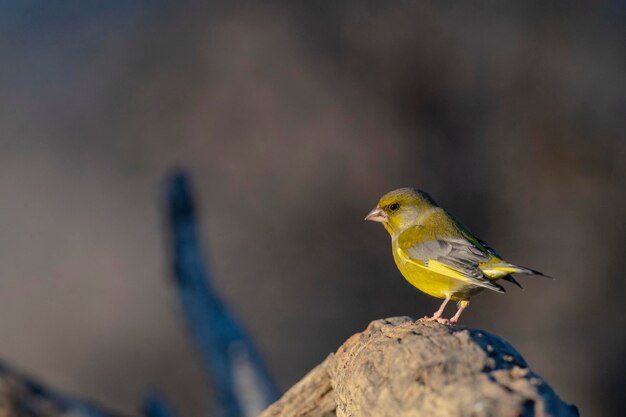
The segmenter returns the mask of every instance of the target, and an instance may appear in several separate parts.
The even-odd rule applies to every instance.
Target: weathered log
[[[406,316],[373,321],[365,331],[353,335],[334,353],[262,413],[260,417],[380,417],[384,416],[473,417],[545,417],[549,416],[568,417],[579,416],[576,407],[563,402],[546,382],[529,368],[522,356],[509,344],[493,334],[463,326],[448,326],[425,321],[414,321]]]

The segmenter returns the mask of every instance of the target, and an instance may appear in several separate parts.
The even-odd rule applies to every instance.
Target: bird
[[[400,188],[383,195],[374,209],[364,219],[381,223],[391,236],[393,257],[397,267],[406,280],[419,290],[429,295],[443,300],[439,309],[431,316],[425,316],[424,320],[453,325],[457,324],[462,313],[470,305],[470,298],[487,289],[503,294],[506,290],[497,281],[501,279],[523,288],[511,274],[523,274],[550,277],[538,271],[507,262],[486,243],[472,234],[470,230],[439,205],[424,191],[414,188]],[[449,320],[443,317],[446,306],[450,300],[457,302],[458,308],[455,315]]]

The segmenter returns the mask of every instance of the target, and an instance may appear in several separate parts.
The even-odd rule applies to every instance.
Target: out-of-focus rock
[[[341,347],[262,413],[260,417],[326,417],[334,415],[341,417],[423,416],[436,417],[485,417],[489,416],[508,417],[578,417],[577,407],[564,403],[547,383],[530,369],[520,354],[509,344],[495,335],[463,326],[452,327],[425,321],[414,321],[406,316],[373,321],[364,332],[353,335]]]

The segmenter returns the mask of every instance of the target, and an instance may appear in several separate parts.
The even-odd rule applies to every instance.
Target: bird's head
[[[403,229],[413,224],[423,211],[437,205],[428,194],[420,190],[412,188],[402,188],[390,192],[382,196],[377,205],[364,219],[382,223],[390,234]]]

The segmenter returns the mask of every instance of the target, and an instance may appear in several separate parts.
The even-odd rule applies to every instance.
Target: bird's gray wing
[[[478,248],[468,240],[460,237],[444,238],[428,240],[415,245],[403,248],[403,250],[410,258],[420,260],[427,266],[429,261],[437,261],[441,263],[464,276],[473,284],[499,292],[504,292],[503,287],[489,280],[483,273],[479,267],[480,263],[490,260],[492,255],[490,251],[485,252]]]

